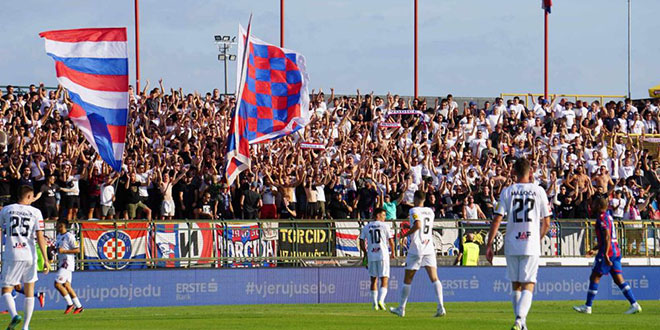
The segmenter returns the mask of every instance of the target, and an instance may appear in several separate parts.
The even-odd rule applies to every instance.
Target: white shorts
[[[376,277],[380,278],[385,277],[389,277],[390,273],[390,260],[388,259],[383,259],[385,260],[373,261],[369,261],[368,264],[368,271],[370,276],[372,277]]]
[[[506,256],[507,270],[507,279],[513,282],[528,283],[536,283],[539,263],[539,256],[531,256],[518,255],[514,256]]]
[[[405,270],[418,270],[422,267],[430,267],[437,268],[437,260],[435,254],[421,255],[408,254],[406,260],[406,265]]]
[[[63,284],[67,282],[72,283],[72,275],[73,271],[64,268],[60,268],[58,271],[57,276],[55,281],[58,283]]]
[[[12,287],[19,284],[26,283],[32,283],[38,281],[36,262],[28,261],[11,261],[7,262],[2,262],[2,272],[1,281],[3,287]]]
[[[174,201],[171,201],[163,200],[161,206],[161,215],[164,216],[174,216],[175,214],[175,205]]]

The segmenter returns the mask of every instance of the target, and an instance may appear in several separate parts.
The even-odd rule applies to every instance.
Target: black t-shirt
[[[348,208],[342,203],[337,201],[333,199],[328,206],[327,209],[330,215],[333,219],[344,219],[348,218],[349,214]]]
[[[128,190],[128,203],[131,204],[135,204],[139,202],[140,202],[139,188],[141,184],[141,183],[136,181],[136,182],[131,183]]]
[[[40,189],[40,191],[42,194],[40,200],[39,200],[42,206],[47,207],[55,207],[56,205],[56,193],[59,188],[56,184],[51,185],[45,184],[43,184]]]
[[[252,190],[249,190],[245,192],[244,197],[243,207],[244,211],[249,213],[253,213],[258,211],[258,203],[261,198],[260,194]]]
[[[558,206],[560,217],[561,218],[566,219],[575,218],[575,207],[573,203],[562,203],[562,204]]]
[[[482,193],[478,193],[474,198],[474,202],[478,204],[482,210],[486,213],[490,213],[494,210],[494,206],[492,203],[492,201],[489,196],[487,196]]]
[[[361,210],[366,210],[374,206],[377,196],[377,192],[372,189],[363,188],[359,189],[358,194],[359,199],[357,207]]]
[[[11,181],[12,181],[9,175],[5,176],[0,176],[0,196],[6,196],[11,195]]]

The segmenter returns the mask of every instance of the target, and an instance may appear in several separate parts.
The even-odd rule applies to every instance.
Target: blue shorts
[[[610,273],[617,274],[621,274],[622,272],[621,257],[611,257],[610,260],[612,262],[612,266],[607,265],[603,256],[597,254],[592,271],[602,275],[606,275]]]

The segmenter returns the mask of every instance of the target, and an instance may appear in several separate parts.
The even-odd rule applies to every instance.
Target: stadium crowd
[[[27,93],[18,93],[9,85],[1,95],[0,142],[0,203],[14,202],[20,185],[32,185],[40,198],[34,202],[47,218],[89,219],[140,218],[156,219],[309,218],[369,218],[376,207],[385,207],[389,219],[405,218],[416,190],[427,191],[427,203],[439,218],[490,219],[501,189],[512,183],[511,165],[516,157],[528,157],[534,166],[534,180],[547,190],[556,218],[583,218],[589,216],[588,199],[595,194],[611,195],[613,217],[620,219],[659,218],[658,205],[660,186],[657,152],[643,148],[644,135],[657,134],[660,123],[659,100],[634,103],[629,100],[606,103],[537,98],[533,104],[525,104],[518,98],[460,105],[452,97],[414,100],[389,94],[382,98],[372,94],[347,96],[311,91],[311,122],[303,130],[275,141],[251,146],[252,166],[229,188],[224,180],[225,144],[235,98],[222,96],[217,89],[205,94],[183,93],[182,89],[165,91],[160,80],[157,88],[135,91],[130,87],[130,106],[123,171],[115,174],[100,158],[67,116],[72,104],[65,89],[50,90],[32,84]]]

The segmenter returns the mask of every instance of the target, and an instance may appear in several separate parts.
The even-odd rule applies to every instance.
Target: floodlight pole
[[[544,96],[545,100],[548,100],[548,21],[549,15],[548,10],[544,10],[545,23],[543,24],[545,25],[544,32]]]
[[[225,93],[224,91],[225,96],[226,96],[228,92],[227,83],[227,61],[226,48],[224,48],[223,53],[225,54],[224,63],[224,87]]]
[[[418,0],[415,0],[414,3],[414,98],[416,99],[418,96]]]
[[[135,43],[136,65],[136,85],[135,92],[138,96],[140,92],[140,63],[139,40],[139,7],[138,0],[134,0],[135,24]]]
[[[631,96],[631,0],[628,0],[628,78],[628,97],[630,100]]]
[[[284,0],[280,0],[280,47],[284,47]]]

